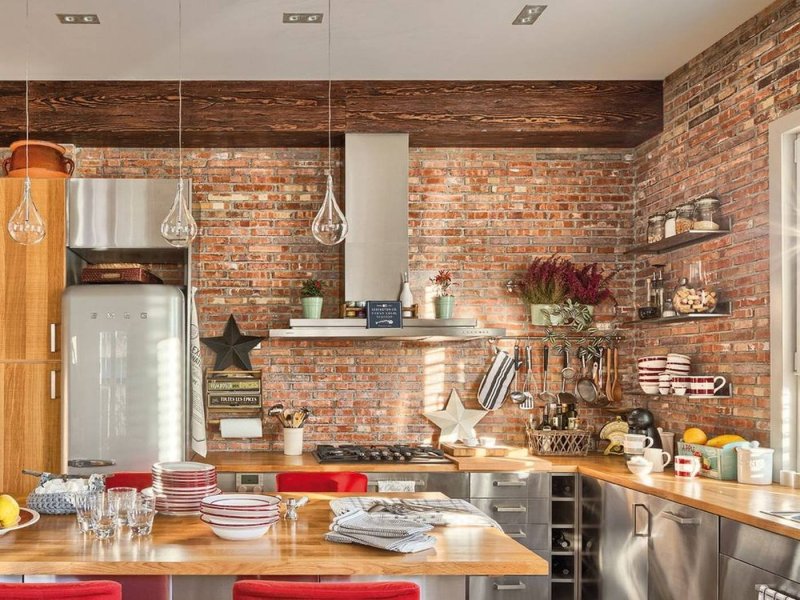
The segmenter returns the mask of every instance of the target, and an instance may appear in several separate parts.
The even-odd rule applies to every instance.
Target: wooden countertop
[[[362,546],[327,542],[323,538],[332,517],[328,502],[335,497],[364,494],[307,494],[311,501],[299,511],[300,519],[295,522],[281,520],[261,539],[249,541],[227,541],[217,537],[198,517],[177,517],[157,516],[152,536],[132,540],[126,533],[114,540],[99,541],[79,533],[74,516],[43,516],[34,526],[0,536],[0,575],[61,574],[86,575],[386,575],[458,576],[469,575],[545,575],[549,568],[546,561],[496,529],[483,527],[437,527],[432,534],[438,539],[435,548],[414,554],[400,554]],[[390,495],[420,498],[439,498],[444,496],[434,493],[402,494],[394,493]],[[290,498],[300,494],[281,494]]]
[[[331,471],[354,470],[369,472],[457,472],[461,471],[478,472],[533,472],[576,472],[674,501],[741,522],[800,540],[800,523],[765,514],[761,511],[777,511],[800,510],[800,491],[777,485],[761,486],[743,484],[733,481],[719,481],[706,478],[697,478],[687,481],[675,478],[671,469],[662,474],[653,474],[644,478],[636,477],[628,471],[623,458],[595,455],[584,457],[466,458],[455,458],[453,464],[433,465],[378,463],[321,465],[309,454],[289,458],[279,453],[256,452],[252,453],[211,453],[204,461],[217,465],[218,471],[273,472],[287,470]]]

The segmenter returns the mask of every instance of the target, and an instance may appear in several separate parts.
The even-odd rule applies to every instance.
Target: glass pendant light
[[[198,234],[198,227],[191,213],[182,170],[182,1],[178,0],[178,99],[179,103],[178,144],[178,156],[179,160],[178,171],[179,179],[175,197],[170,210],[161,225],[161,235],[171,245],[177,247],[188,247]]]
[[[26,245],[38,244],[45,238],[46,232],[45,224],[32,198],[31,187],[31,181],[29,175],[29,145],[26,143],[26,175],[24,180],[22,197],[20,202],[13,212],[7,225],[7,229],[11,237],[15,242]],[[26,131],[26,141],[29,142],[30,121],[29,116],[29,41],[26,41],[25,103]],[[29,29],[29,0],[26,0],[26,24],[27,40],[31,40]]]
[[[332,150],[332,85],[331,62],[331,1],[328,0],[328,79],[328,162],[326,172],[326,191],[323,203],[313,221],[312,226],[312,234],[317,241],[325,245],[335,245],[341,243],[345,238],[349,230],[349,225],[336,200],[333,188],[333,182],[331,166],[332,162],[331,156]]]

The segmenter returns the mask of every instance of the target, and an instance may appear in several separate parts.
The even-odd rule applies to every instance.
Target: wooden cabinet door
[[[32,181],[32,197],[45,222],[47,236],[41,243],[27,246],[14,242],[7,231],[8,220],[21,199],[23,187],[23,178],[0,178],[0,360],[59,360],[60,302],[65,283],[65,181],[57,179],[40,179]]]
[[[40,471],[60,473],[61,436],[60,364],[53,363],[0,363],[0,493],[8,493],[17,496],[26,496],[37,484],[36,478],[21,474],[22,468]]]

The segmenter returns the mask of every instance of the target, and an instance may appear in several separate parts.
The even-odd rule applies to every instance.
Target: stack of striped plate
[[[165,462],[153,464],[152,471],[153,485],[152,489],[156,499],[156,510],[160,513],[170,515],[194,515],[199,514],[202,499],[222,492],[217,486],[217,477],[215,467],[211,465],[194,462]]]

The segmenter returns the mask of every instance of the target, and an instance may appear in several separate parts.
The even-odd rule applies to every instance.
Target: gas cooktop
[[[428,446],[406,445],[399,444],[393,445],[318,445],[312,455],[321,463],[349,463],[372,462],[399,462],[421,464],[450,463],[450,459],[441,450]]]

